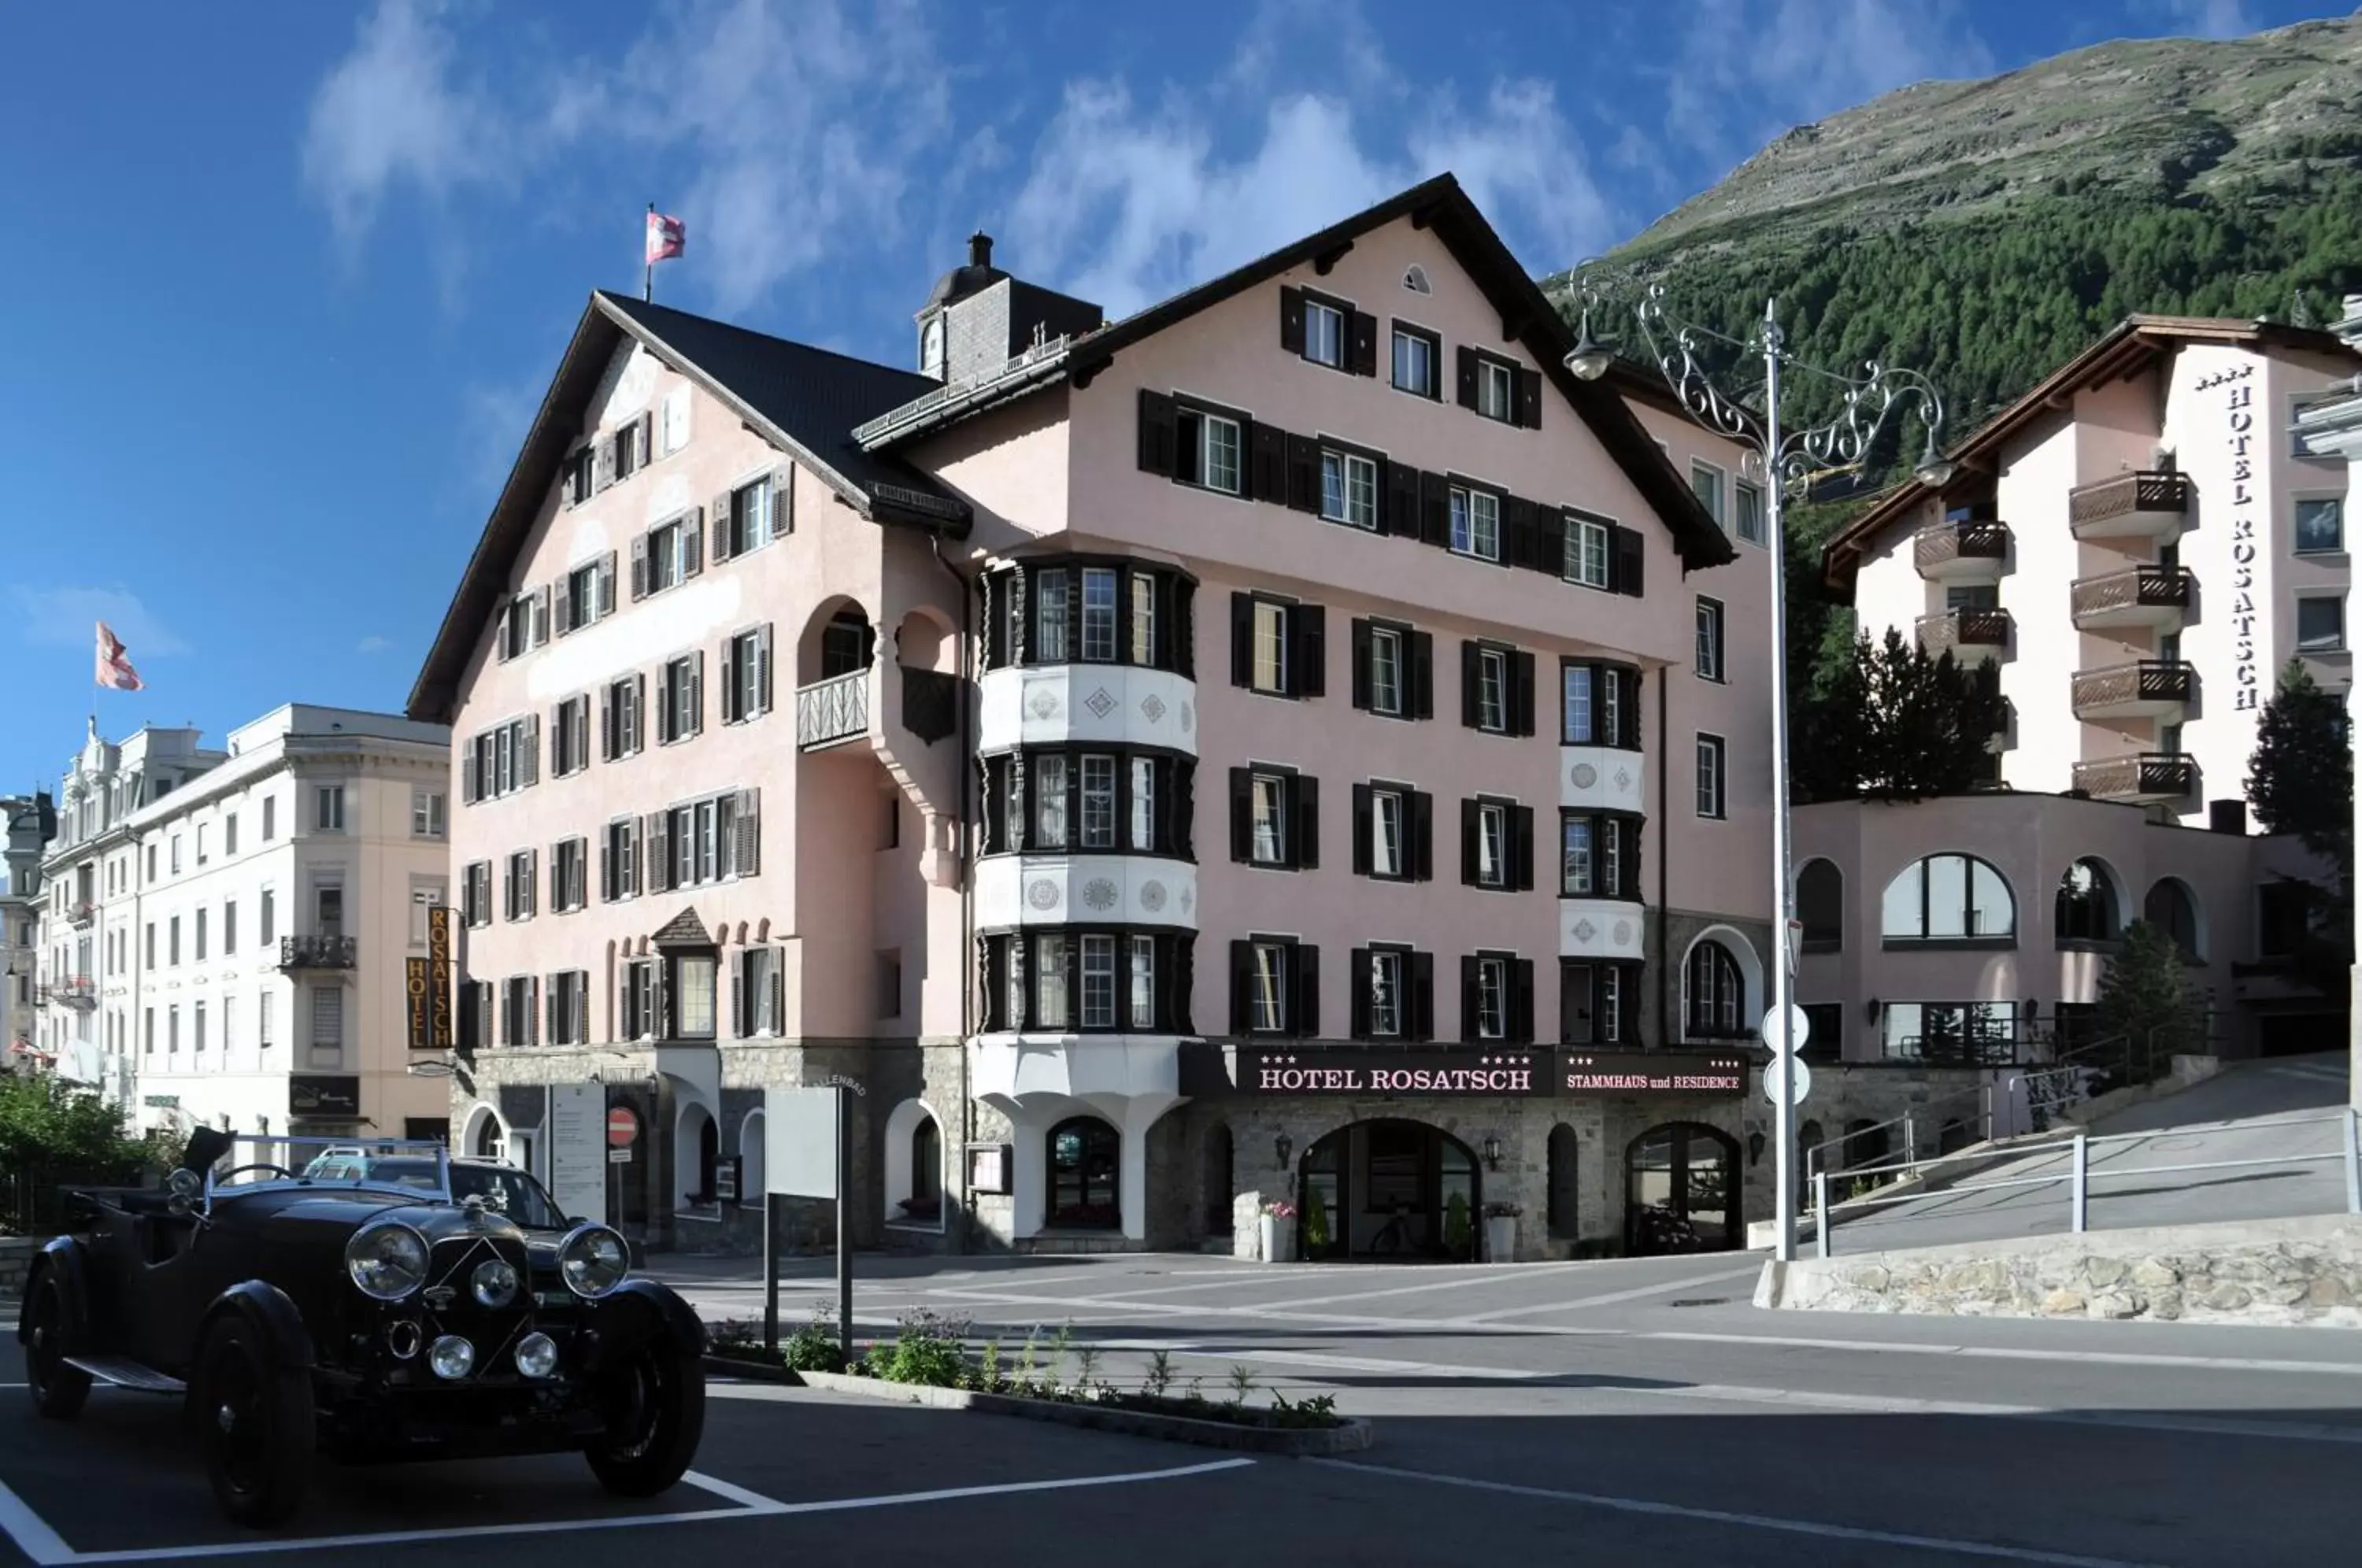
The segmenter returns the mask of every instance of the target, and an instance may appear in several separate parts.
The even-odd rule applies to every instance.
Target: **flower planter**
[[[841,1374],[804,1373],[797,1378],[807,1388],[890,1402],[1018,1418],[1220,1449],[1280,1455],[1324,1455],[1363,1451],[1373,1444],[1373,1430],[1366,1419],[1349,1418],[1324,1428],[1282,1428],[1235,1423],[1174,1413],[1132,1409],[1090,1402],[1074,1402],[885,1382],[876,1378]]]
[[[1496,1263],[1513,1261],[1516,1249],[1517,1220],[1515,1216],[1487,1216],[1484,1221],[1487,1261]]]
[[[1293,1219],[1266,1214],[1259,1217],[1259,1227],[1262,1258],[1266,1263],[1288,1263],[1294,1261],[1295,1222]]]

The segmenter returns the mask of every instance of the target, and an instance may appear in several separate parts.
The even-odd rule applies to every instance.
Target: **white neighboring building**
[[[54,827],[52,799],[44,791],[31,795],[0,798],[0,1049],[8,1052],[6,1066],[18,1068],[26,1053],[37,1052],[38,1024],[35,999],[39,951],[39,941],[41,850]]]
[[[447,897],[448,733],[444,727],[365,712],[290,703],[234,732],[208,767],[159,794],[132,779],[134,809],[68,846],[64,821],[49,861],[53,893],[47,921],[68,925],[86,904],[83,925],[61,932],[47,946],[70,953],[95,980],[97,1032],[106,1055],[130,1064],[137,1126],[209,1124],[237,1132],[440,1136],[447,1126],[447,1085],[408,1076],[403,960],[425,950],[425,908]],[[129,744],[115,772],[128,772]]]

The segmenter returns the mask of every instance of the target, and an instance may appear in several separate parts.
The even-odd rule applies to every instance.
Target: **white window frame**
[[[1370,1035],[1374,1038],[1396,1038],[1405,1034],[1405,999],[1403,993],[1406,954],[1391,949],[1373,949],[1370,953],[1368,1015]]]
[[[1118,847],[1118,759],[1113,754],[1087,753],[1081,756],[1077,794],[1081,819],[1078,826],[1078,848],[1111,851]]]
[[[1480,801],[1477,812],[1477,886],[1500,889],[1507,885],[1507,845],[1508,806],[1495,802]]]
[[[1477,657],[1477,728],[1485,734],[1507,734],[1508,729],[1507,698],[1509,677],[1509,655],[1506,650],[1480,646]]]
[[[346,831],[345,791],[343,784],[320,784],[314,787],[315,832],[341,834]]]
[[[1108,1030],[1116,1027],[1118,1016],[1117,984],[1117,938],[1106,933],[1085,933],[1080,938],[1078,1027],[1087,1030]]]
[[[1606,523],[1584,518],[1568,518],[1565,536],[1569,581],[1604,591],[1609,586],[1610,560],[1609,530]]]
[[[1438,356],[1434,341],[1422,334],[1407,331],[1398,325],[1393,328],[1390,364],[1391,385],[1396,390],[1430,400],[1435,396]],[[1424,377],[1414,377],[1414,383],[1407,384],[1403,377],[1406,348],[1411,350],[1411,359],[1424,365]]]
[[[1727,525],[1727,471],[1720,466],[1694,457],[1690,462],[1689,481],[1692,491],[1718,526]],[[1700,489],[1702,480],[1706,481],[1705,490]]]
[[[1125,977],[1128,994],[1126,1021],[1130,1029],[1136,1032],[1151,1031],[1156,1027],[1155,1006],[1155,939],[1152,936],[1134,934],[1126,943]]]
[[[1252,601],[1253,655],[1250,666],[1251,689],[1259,693],[1283,696],[1290,694],[1289,645],[1291,638],[1291,606],[1259,598]]]
[[[1402,716],[1406,708],[1403,699],[1404,635],[1397,628],[1378,626],[1371,628],[1369,687],[1372,712],[1389,716]]]
[[[1482,416],[1512,425],[1517,422],[1518,398],[1516,368],[1507,363],[1488,357],[1478,359],[1477,366],[1476,412]]]
[[[1034,758],[1027,784],[1033,798],[1033,849],[1064,849],[1072,846],[1076,823],[1069,823],[1066,806],[1068,758],[1062,754],[1048,754]]]
[[[1156,845],[1155,822],[1156,790],[1154,759],[1143,756],[1134,756],[1127,759],[1130,789],[1129,815],[1130,848],[1135,852],[1152,851]]]
[[[1334,369],[1343,369],[1347,348],[1345,313],[1339,307],[1308,297],[1304,302],[1303,358],[1308,361]]]
[[[1288,865],[1291,794],[1288,778],[1284,775],[1257,772],[1251,775],[1250,801],[1251,859],[1254,865],[1277,867]]]
[[[1571,814],[1562,818],[1562,896],[1590,897],[1601,884],[1598,869],[1597,818],[1584,814]]]
[[[2347,647],[2344,593],[2301,592],[2296,595],[2293,625],[2296,651],[2301,655],[2311,654],[2315,655],[2340,652]],[[2336,630],[2333,640],[2307,639],[2302,629],[2304,606],[2314,603],[2323,603],[2331,607],[2336,616]]]
[[[1075,1029],[1076,1014],[1076,999],[1069,992],[1066,960],[1067,936],[1043,933],[1034,938],[1030,977],[1033,987],[1033,1009],[1031,1021],[1036,1029],[1063,1032]]]
[[[1762,547],[1768,545],[1768,515],[1764,488],[1756,482],[1742,478],[1735,480],[1733,487],[1732,532],[1743,543]],[[1752,497],[1752,507],[1746,503]]]
[[[1696,640],[1695,654],[1695,672],[1699,678],[1718,683],[1725,681],[1725,608],[1721,601],[1700,594],[1695,601]]]
[[[1508,962],[1503,958],[1479,955],[1477,965],[1476,1032],[1479,1039],[1498,1040],[1506,1038],[1507,1019]]]
[[[1276,1035],[1286,1032],[1288,1025],[1287,989],[1290,967],[1286,944],[1260,942],[1251,944],[1252,999],[1251,1032]]]
[[[1701,818],[1722,820],[1726,818],[1727,803],[1726,797],[1727,745],[1724,737],[1703,732],[1695,736],[1696,813]]]
[[[2290,516],[2290,545],[2292,556],[2309,558],[2345,554],[2346,548],[2345,509],[2345,496],[2337,494],[2315,494],[2292,496]],[[2302,544],[2298,524],[2300,509],[2315,506],[2329,508],[2336,525],[2336,542],[2326,547],[2307,547]]]
[[[1369,847],[1372,876],[1390,879],[1401,879],[1407,875],[1404,831],[1407,815],[1407,802],[1403,790],[1374,788],[1370,795],[1371,842]]]
[[[1242,494],[1242,434],[1239,421],[1224,415],[1200,412],[1198,418],[1198,472],[1200,486],[1231,496]],[[1225,466],[1217,466],[1217,458],[1226,458]]]
[[[441,838],[446,836],[447,824],[446,792],[414,788],[412,792],[412,836],[426,838]]]
[[[1081,573],[1081,635],[1080,657],[1084,662],[1113,663],[1119,656],[1119,627],[1120,617],[1120,586],[1119,571],[1109,567],[1085,567]],[[1105,589],[1104,602],[1095,602],[1094,587]]]

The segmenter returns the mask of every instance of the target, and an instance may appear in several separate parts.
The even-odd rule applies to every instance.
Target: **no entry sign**
[[[628,1148],[636,1142],[639,1131],[639,1121],[634,1110],[627,1106],[618,1105],[610,1109],[607,1123],[607,1141],[612,1148]]]

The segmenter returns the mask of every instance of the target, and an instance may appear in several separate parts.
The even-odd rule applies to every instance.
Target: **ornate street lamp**
[[[1916,371],[1866,360],[1858,375],[1831,372],[1804,362],[1787,352],[1774,302],[1767,300],[1760,326],[1744,341],[1672,318],[1661,283],[1650,285],[1628,309],[1651,361],[1693,422],[1749,449],[1764,471],[1772,580],[1772,733],[1773,884],[1777,907],[1766,1038],[1779,1059],[1791,1058],[1794,905],[1791,853],[1783,499],[1788,487],[1801,491],[1821,473],[1860,469],[1892,413],[1912,405],[1926,436],[1914,477],[1934,489],[1949,481],[1955,467],[1942,453],[1943,403],[1931,382]],[[1783,1095],[1775,1105],[1777,1258],[1788,1262],[1795,1256],[1794,1103]],[[1589,274],[1578,272],[1574,285],[1583,304],[1577,341],[1564,364],[1579,380],[1596,381],[1608,371],[1617,355],[1614,338],[1594,337],[1592,314],[1615,308]],[[1822,424],[1784,430],[1781,417],[1783,375],[1789,370],[1832,383],[1842,390],[1838,414]],[[1707,344],[1719,344],[1740,354],[1760,354],[1764,377],[1760,410],[1722,392],[1699,361]]]

